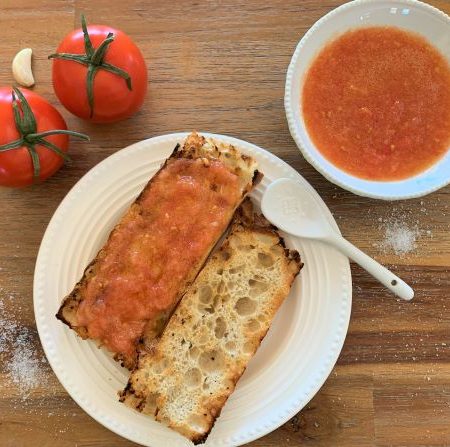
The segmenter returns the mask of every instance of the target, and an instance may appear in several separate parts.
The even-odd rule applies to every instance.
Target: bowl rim
[[[288,67],[285,84],[284,104],[286,116],[290,133],[300,151],[306,160],[311,165],[328,180],[334,184],[357,195],[389,201],[415,198],[422,197],[438,190],[450,184],[450,176],[438,182],[434,183],[431,187],[395,195],[377,194],[366,189],[352,185],[331,173],[324,167],[315,154],[311,152],[297,128],[302,127],[306,129],[305,125],[297,122],[294,118],[294,109],[295,105],[292,104],[292,90],[293,82],[299,82],[298,76],[294,74],[299,57],[301,52],[316,30],[338,14],[349,9],[363,5],[368,5],[380,3],[386,3],[386,0],[353,0],[339,6],[321,17],[310,27],[297,44]],[[450,16],[445,13],[441,10],[431,5],[418,0],[396,0],[396,2],[408,6],[413,5],[428,11],[442,19],[450,25]],[[370,184],[397,184],[400,182],[413,179],[415,176],[398,181],[379,181],[362,179],[352,175],[333,165],[340,172],[356,180],[366,182]],[[444,161],[450,153],[450,148],[447,154],[426,170],[417,175],[422,175],[428,170]]]

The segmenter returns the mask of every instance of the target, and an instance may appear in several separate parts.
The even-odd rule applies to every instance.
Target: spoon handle
[[[386,268],[373,259],[342,237],[338,235],[325,239],[326,242],[334,246],[358,264],[401,299],[409,301],[413,299],[414,295],[414,290],[402,280]]]

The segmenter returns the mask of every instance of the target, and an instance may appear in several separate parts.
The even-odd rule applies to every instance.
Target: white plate
[[[106,427],[129,440],[151,447],[175,447],[192,445],[186,439],[155,421],[128,408],[117,401],[117,393],[127,382],[127,373],[104,351],[96,348],[92,342],[83,341],[54,317],[62,299],[73,287],[88,263],[95,255],[122,214],[174,148],[188,134],[171,134],[139,142],[114,154],[96,166],[77,183],[58,207],[47,228],[37,258],[34,281],[34,304],[37,326],[43,347],[54,372],[73,399],[89,414]],[[329,374],[340,352],[347,330],[351,306],[351,277],[348,259],[333,249],[323,245],[286,238],[288,246],[299,250],[305,265],[288,298],[280,310],[268,335],[224,408],[207,441],[206,446],[238,446],[262,436],[275,429],[294,415],[314,396]],[[280,177],[295,177],[317,200],[330,223],[337,229],[337,225],[327,207],[309,184],[294,170],[275,156],[258,147],[240,140],[218,135],[210,135],[216,139],[234,144],[244,152],[256,158],[265,177],[252,196],[257,204],[268,182]]]
[[[345,31],[359,27],[378,26],[394,26],[420,34],[433,44],[450,63],[450,18],[441,11],[427,4],[414,0],[355,0],[339,7],[329,13],[316,22],[301,39],[293,55],[287,72],[285,90],[285,109],[291,135],[307,161],[329,180],[339,186],[359,195],[388,200],[406,199],[426,195],[450,183],[450,148],[446,155],[433,166],[416,176],[400,181],[370,181],[355,177],[339,169],[327,160],[317,149],[307,133],[301,110],[301,88],[307,71],[313,59],[326,43]]]

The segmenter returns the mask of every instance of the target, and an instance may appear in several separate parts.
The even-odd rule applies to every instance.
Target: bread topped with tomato
[[[154,175],[111,232],[106,243],[85,270],[83,275],[74,288],[64,299],[56,317],[71,328],[83,339],[92,339],[113,353],[116,360],[121,361],[124,366],[131,369],[135,366],[138,350],[150,346],[155,337],[159,336],[180,299],[199,272],[214,246],[226,231],[235,211],[261,178],[255,160],[241,153],[235,147],[192,133],[186,139],[183,144],[177,146],[158,172]]]
[[[121,401],[141,412],[151,415],[196,443],[204,441],[227,400],[267,332],[278,309],[288,294],[292,284],[302,265],[298,252],[286,249],[283,240],[275,229],[264,218],[253,213],[251,202],[247,199],[236,214],[229,235],[219,250],[212,255],[196,279],[188,289],[163,332],[160,340],[151,352],[140,356],[137,369],[132,373],[128,385],[121,395]]]

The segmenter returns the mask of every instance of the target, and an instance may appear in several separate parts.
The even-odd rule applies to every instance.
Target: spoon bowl
[[[326,238],[335,232],[325,218],[314,198],[310,193],[297,182],[289,179],[278,179],[269,186],[262,199],[261,208],[264,215],[281,230],[298,237],[316,239]]]

